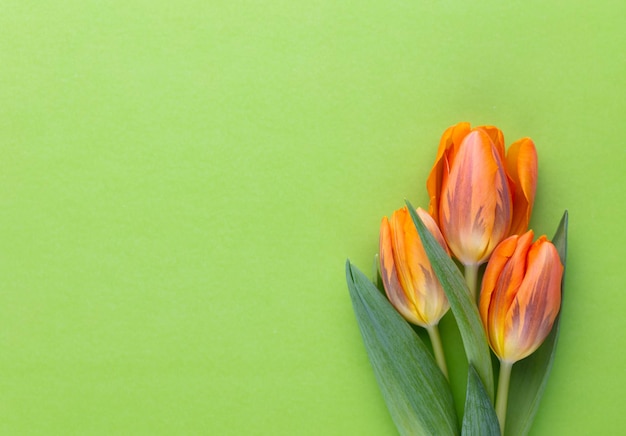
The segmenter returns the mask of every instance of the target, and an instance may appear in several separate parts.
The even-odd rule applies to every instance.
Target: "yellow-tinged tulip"
[[[542,236],[532,244],[533,231],[531,230],[520,236],[511,236],[500,243],[495,249],[487,266],[483,280],[479,303],[479,311],[491,347],[501,361],[511,364],[530,355],[539,347],[551,330],[555,319],[559,311],[561,299],[561,284],[563,269],[558,253],[554,245]]]
[[[380,259],[381,275],[386,293],[391,303],[405,319],[412,323],[426,328],[436,325],[449,308],[449,304],[442,288],[432,268],[410,215],[409,210],[405,207],[394,212],[390,220],[386,217],[382,219],[380,234]],[[417,212],[427,228],[442,246],[447,249],[444,239],[435,222],[427,212],[418,208]]]
[[[497,244],[508,236],[526,231],[534,202],[537,174],[537,158],[534,143],[528,137],[516,141],[505,154],[503,133],[493,126],[481,126],[472,129],[469,123],[460,123],[447,129],[442,136],[435,162],[427,181],[427,187],[430,197],[429,211],[439,226],[452,253],[465,265],[477,266],[487,261]]]

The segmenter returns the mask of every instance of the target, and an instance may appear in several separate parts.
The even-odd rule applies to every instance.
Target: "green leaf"
[[[427,348],[410,326],[398,313],[367,277],[354,266],[346,262],[346,276],[349,290],[355,313],[370,361],[380,388],[395,425],[402,435],[430,434],[445,435],[458,435],[458,425],[450,387]]]
[[[509,396],[505,430],[505,436],[515,436],[528,434],[532,424],[548,379],[554,358],[558,339],[561,315],[559,314],[550,333],[540,348],[530,356],[514,364],[512,371],[509,389]],[[566,210],[552,241],[558,251],[562,264],[566,266],[568,219],[568,213]],[[564,276],[561,291],[563,305],[563,294]]]
[[[469,365],[468,376],[467,391],[462,429],[462,436],[500,436],[500,428],[497,416],[493,405],[488,396],[484,386],[473,366]]]
[[[383,294],[385,294],[383,281],[380,272],[380,261],[379,254],[374,255],[373,266],[373,278],[374,276],[373,282],[379,291]]]
[[[476,304],[469,295],[469,290],[461,273],[456,265],[424,225],[411,204],[407,201],[408,208],[430,262],[445,292],[460,331],[468,361],[474,367],[485,387],[490,399],[494,399],[494,382],[490,350]]]

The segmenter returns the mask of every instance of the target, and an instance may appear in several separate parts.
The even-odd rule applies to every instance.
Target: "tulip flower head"
[[[449,304],[442,288],[432,268],[410,215],[408,209],[405,207],[394,212],[390,220],[386,217],[382,219],[380,234],[380,263],[382,280],[387,295],[391,303],[405,319],[414,324],[424,327],[436,325],[449,308]],[[442,235],[432,217],[425,211],[418,208],[417,212],[427,228],[442,246],[447,249]]]
[[[479,265],[486,262],[498,243],[510,235],[524,232],[527,228],[534,200],[537,174],[537,159],[534,144],[528,137],[513,143],[505,155],[503,134],[499,129],[491,126],[482,126],[471,129],[469,123],[460,123],[446,130],[442,137],[435,162],[427,181],[427,187],[430,197],[429,212],[438,224],[450,250],[465,265]]]
[[[530,355],[539,347],[551,330],[555,319],[559,311],[561,300],[561,284],[563,269],[558,253],[554,245],[543,236],[532,244],[533,232],[531,230],[520,236],[511,236],[499,244],[494,251],[485,271],[479,303],[479,311],[491,347],[500,360],[511,364]]]

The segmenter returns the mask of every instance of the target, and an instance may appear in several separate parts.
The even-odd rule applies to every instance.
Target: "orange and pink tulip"
[[[387,295],[391,303],[402,316],[411,323],[424,327],[436,325],[449,308],[449,304],[443,289],[432,268],[410,215],[409,210],[405,207],[394,212],[391,219],[383,218],[380,231],[380,265],[383,284]],[[417,212],[427,228],[442,246],[447,249],[442,235],[432,217],[424,210],[418,208]]]
[[[563,268],[556,247],[543,236],[533,243],[533,231],[531,230],[520,236],[511,236],[500,243],[495,249],[487,266],[483,280],[479,303],[479,311],[491,348],[501,361],[511,364],[528,356],[538,348],[550,332],[560,308]]]
[[[486,262],[497,245],[510,235],[523,233],[528,227],[535,195],[537,175],[537,157],[534,143],[528,138],[521,139],[512,144],[506,154],[502,132],[494,126],[481,126],[472,129],[469,123],[460,123],[447,129],[441,139],[435,163],[427,181],[427,187],[430,198],[429,211],[440,228],[449,248],[462,264],[475,266]]]

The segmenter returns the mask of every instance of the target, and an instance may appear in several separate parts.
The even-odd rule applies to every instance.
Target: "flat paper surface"
[[[425,183],[442,131],[459,120],[501,127],[508,144],[525,135],[535,139],[539,157],[539,183],[532,225],[537,234],[552,235],[565,208],[570,212],[569,255],[561,334],[554,367],[531,435],[619,434],[626,425],[622,399],[626,386],[624,265],[626,95],[626,5],[623,1],[502,3],[497,1],[302,2],[130,1],[7,1],[0,6],[0,433],[10,435],[124,434],[301,435],[392,435],[396,433],[378,389],[352,311],[344,274],[346,257],[368,273],[377,248],[379,220],[408,201],[427,207]]]

